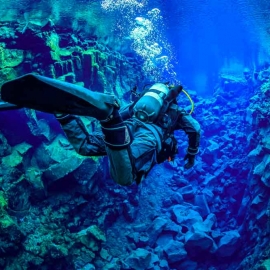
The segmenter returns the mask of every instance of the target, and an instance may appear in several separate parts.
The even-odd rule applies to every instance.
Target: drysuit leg
[[[83,122],[80,117],[71,115],[65,115],[63,116],[56,116],[56,118],[59,122],[67,138],[77,153],[84,156],[102,156],[107,155],[105,144],[103,138],[104,137],[101,131],[97,131],[90,133],[86,128]]]
[[[131,140],[129,131],[127,127],[120,118],[115,121],[115,118],[105,123],[103,123],[102,132],[98,132],[90,134],[79,117],[71,115],[65,115],[61,117],[56,117],[60,123],[69,141],[77,152],[78,153],[85,156],[93,156],[108,155],[109,161],[109,168],[112,179],[117,183],[124,186],[132,184],[134,178],[133,169],[131,161],[130,148],[130,144]]]

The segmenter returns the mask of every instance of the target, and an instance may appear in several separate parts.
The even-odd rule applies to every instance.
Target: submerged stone
[[[219,240],[218,247],[216,254],[221,257],[229,257],[233,255],[237,250],[239,246],[240,242],[240,234],[237,232],[239,231],[229,231],[224,233],[226,234]]]
[[[149,245],[150,247],[154,246],[155,243],[159,235],[167,224],[168,220],[160,217],[159,217],[155,219],[148,229],[147,232],[149,236]]]
[[[148,250],[141,248],[139,248],[133,251],[132,252],[125,261],[125,262],[130,268],[127,269],[148,269],[148,268],[150,265],[152,258],[152,254]]]
[[[185,236],[185,247],[189,254],[196,255],[203,251],[208,251],[209,253],[211,249],[214,244],[214,240],[208,235],[206,233],[197,231],[196,233],[188,232]]]
[[[164,246],[164,251],[167,257],[167,259],[169,263],[170,264],[174,263],[179,262],[186,258],[187,254],[187,253],[184,247],[184,244],[181,242],[173,240],[170,240],[167,245]]]

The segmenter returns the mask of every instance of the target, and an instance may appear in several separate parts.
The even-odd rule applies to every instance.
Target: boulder
[[[197,263],[194,261],[188,260],[186,260],[182,262],[179,265],[179,269],[193,270],[197,270],[198,268]]]
[[[0,222],[1,242],[0,257],[3,257],[7,255],[5,254],[16,254],[22,249],[22,245],[24,237],[24,235],[20,228],[17,225],[13,220],[3,209],[0,209],[0,213],[1,217]],[[1,205],[3,202],[0,196],[0,208],[4,207]]]
[[[149,236],[149,246],[152,247],[153,247],[159,235],[162,231],[165,226],[166,226],[168,221],[166,219],[159,217],[155,219],[148,229],[147,232]]]
[[[201,195],[195,195],[194,204],[194,205],[198,206],[198,210],[202,217],[205,218],[209,213],[210,215],[210,211],[206,198],[207,197],[203,194],[199,194]]]
[[[177,205],[172,208],[172,220],[176,222],[176,223],[186,227],[190,229],[193,224],[197,222],[202,222],[203,220],[201,216],[198,212],[181,205]]]
[[[10,145],[9,145],[7,140],[5,136],[1,133],[0,134],[0,157],[1,157],[11,154],[11,149]],[[0,75],[1,77],[1,73]]]
[[[124,200],[123,205],[123,215],[127,221],[131,222],[135,220],[136,214],[137,213],[136,208],[135,208],[130,204],[128,200]]]
[[[179,225],[172,221],[169,221],[165,228],[164,228],[163,232],[165,233],[169,233],[173,235],[174,236],[175,236],[179,233],[180,233],[182,228]]]
[[[225,232],[223,237],[219,240],[218,247],[216,253],[219,257],[229,257],[233,255],[237,250],[239,248],[240,242],[240,234],[235,230],[231,231]]]
[[[12,151],[10,155],[6,156],[1,159],[2,161],[2,166],[7,168],[10,167],[15,168],[21,166],[23,161],[23,157],[19,152],[15,150],[16,151]]]
[[[214,226],[217,220],[216,215],[212,213],[208,215],[206,219],[205,219],[203,223],[207,229],[207,231],[211,231],[212,227]]]
[[[168,233],[162,233],[158,238],[156,242],[158,246],[162,247],[168,244],[168,242],[171,242],[169,241],[173,240],[173,238],[172,234]]]
[[[95,225],[92,225],[87,228],[83,230],[82,230],[76,234],[76,237],[78,240],[80,242],[88,248],[89,248],[94,251],[95,251],[99,250],[99,246],[101,242],[105,242],[106,241],[106,237],[104,233],[99,227]]]
[[[139,248],[135,250],[125,259],[125,264],[130,268],[125,268],[128,269],[148,269],[151,263],[152,258],[152,254],[148,250],[141,248]]]
[[[1,48],[1,56],[0,67],[1,69],[6,68],[12,68],[17,66],[21,64],[24,60],[24,50],[12,49],[6,49],[8,48],[3,49],[2,45]]]
[[[211,249],[214,244],[214,240],[204,232],[196,231],[198,232],[188,232],[185,236],[185,248],[189,254],[194,255],[196,255],[203,251],[204,252],[210,252]]]
[[[182,194],[184,200],[192,200],[194,198],[195,190],[194,190],[192,185],[187,185],[189,186],[186,186],[180,189],[180,193]]]
[[[255,174],[253,175],[257,175],[261,177],[261,181],[263,182],[265,186],[269,188],[270,186],[270,156],[269,154],[264,156],[263,161],[256,166],[253,173]]]
[[[181,242],[173,240],[170,240],[167,245],[164,246],[164,252],[166,256],[169,263],[169,264],[173,264],[174,263],[179,262],[186,258],[187,254],[187,253],[184,247],[184,244]]]

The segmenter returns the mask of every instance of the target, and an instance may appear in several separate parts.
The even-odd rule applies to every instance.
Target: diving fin
[[[32,74],[26,74],[26,75],[4,83],[1,88],[1,99],[6,102],[16,105],[19,107],[24,107],[50,113],[56,113],[71,114],[83,116],[89,116],[94,117],[99,120],[106,120],[107,118],[112,112],[115,106],[117,106],[115,96],[92,91],[83,87],[77,85],[38,75]]]

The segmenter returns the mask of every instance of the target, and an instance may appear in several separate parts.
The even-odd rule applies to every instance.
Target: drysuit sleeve
[[[194,155],[198,153],[199,149],[201,130],[200,125],[197,120],[196,120],[189,114],[186,111],[182,110],[179,115],[177,121],[176,130],[180,129],[184,131],[188,136],[189,141],[188,142],[188,148],[187,152],[192,155]]]
[[[107,154],[105,144],[103,139],[103,135],[101,132],[97,132],[89,133],[80,117],[71,115],[66,115],[62,116],[56,117],[56,118],[60,124],[69,141],[74,148],[77,153],[84,156],[102,156]]]

